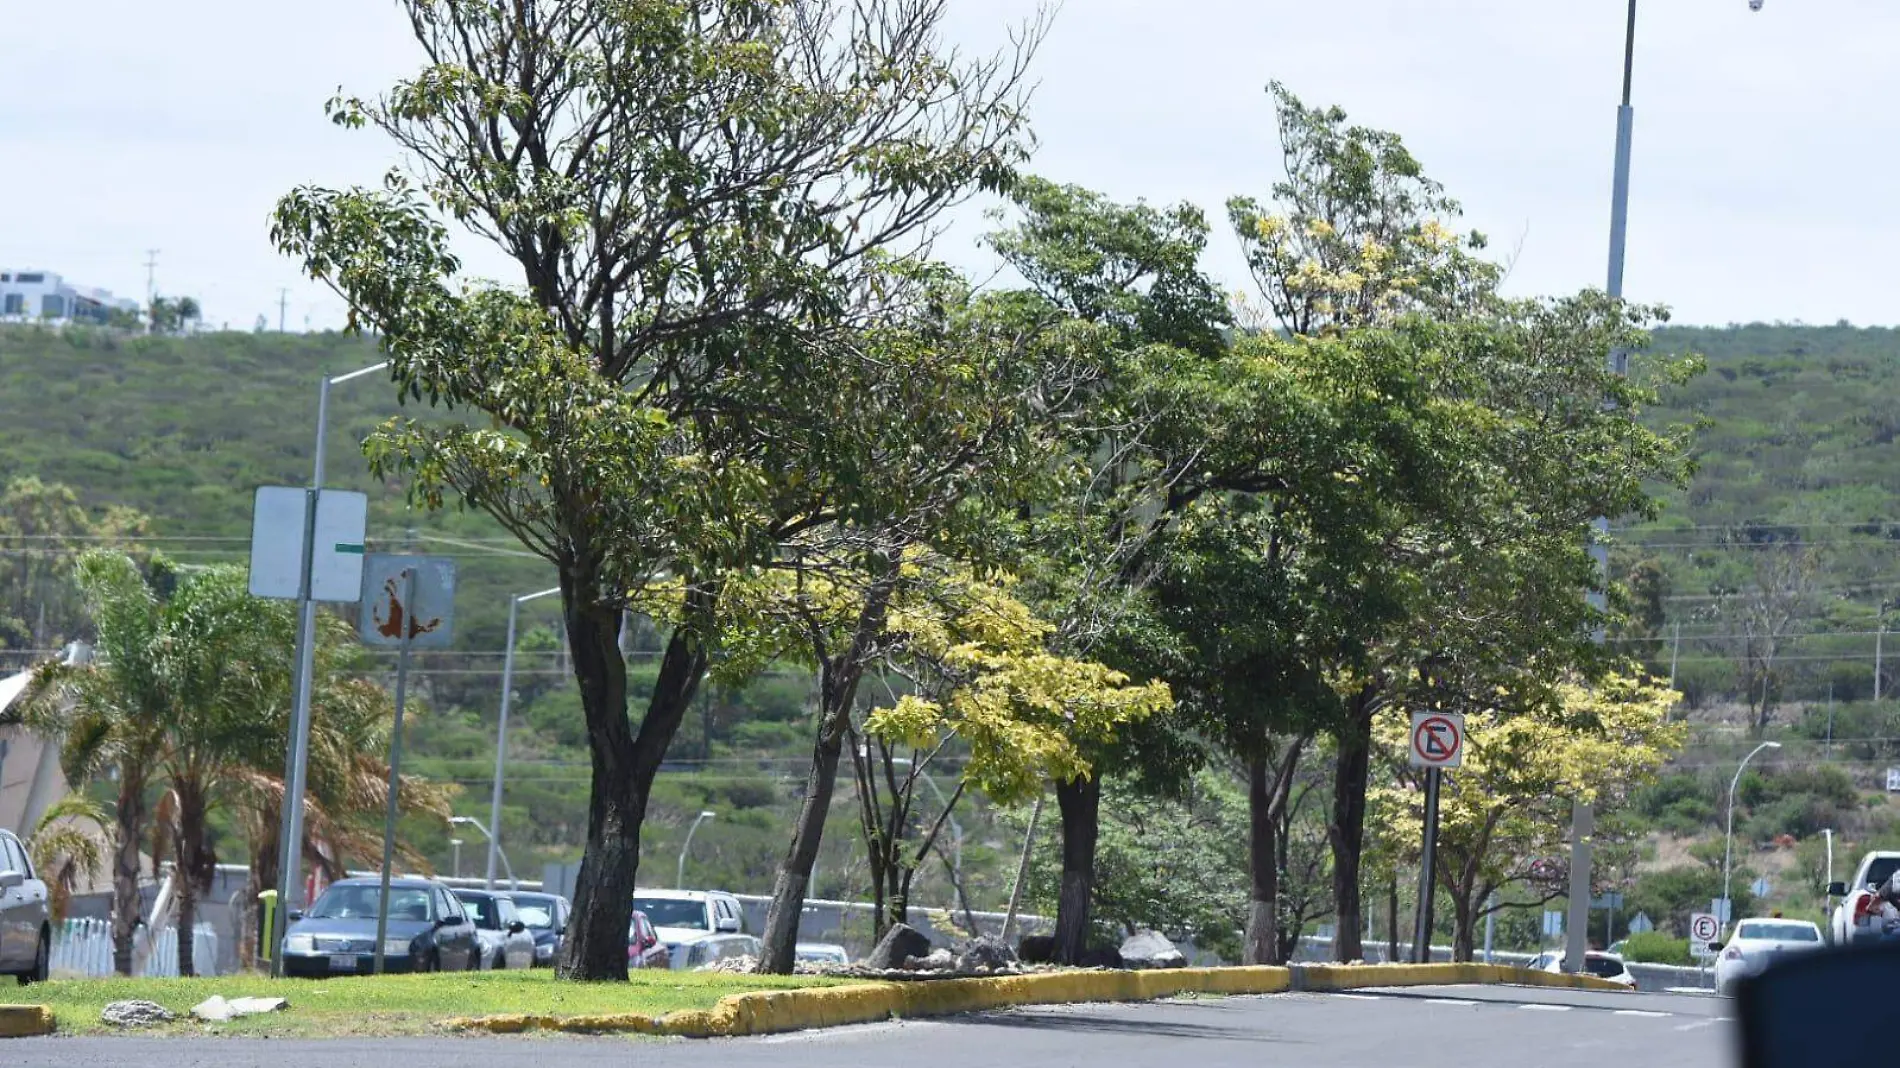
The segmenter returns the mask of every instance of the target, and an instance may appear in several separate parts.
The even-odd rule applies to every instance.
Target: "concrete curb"
[[[1086,971],[897,983],[870,983],[750,993],[723,997],[713,1009],[678,1012],[657,1018],[642,1015],[578,1016],[507,1015],[452,1019],[444,1022],[446,1028],[511,1033],[539,1029],[587,1033],[628,1033],[699,1037],[735,1037],[873,1022],[894,1017],[919,1018],[1025,1005],[1160,999],[1185,993],[1259,994],[1289,990],[1290,971],[1276,966],[1138,971]]]
[[[658,1018],[638,1014],[574,1016],[522,1014],[459,1018],[444,1021],[445,1028],[503,1033],[543,1030],[583,1033],[628,1033],[703,1038],[749,1036],[873,1022],[893,1018],[922,1018],[1028,1005],[1154,1000],[1189,993],[1232,995],[1280,993],[1289,990],[1331,991],[1373,987],[1469,984],[1511,984],[1619,991],[1625,988],[1597,977],[1538,972],[1502,965],[1465,964],[1307,965],[1286,968],[1266,966],[1118,971],[1085,971],[898,983],[871,983],[750,993],[723,997],[712,1009],[677,1012]]]
[[[41,1005],[22,1005],[0,1004],[0,1038],[41,1036],[53,1033],[55,1026],[55,1018],[49,1007]]]

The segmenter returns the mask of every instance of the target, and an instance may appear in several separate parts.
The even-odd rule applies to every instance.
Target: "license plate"
[[[337,954],[329,956],[329,966],[331,971],[355,971],[358,966],[359,956],[354,954]]]

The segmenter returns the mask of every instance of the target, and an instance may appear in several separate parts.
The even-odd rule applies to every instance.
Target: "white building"
[[[0,318],[64,321],[80,320],[104,323],[114,309],[140,316],[142,309],[136,300],[114,297],[108,290],[67,284],[58,273],[41,270],[15,270],[0,267]]]

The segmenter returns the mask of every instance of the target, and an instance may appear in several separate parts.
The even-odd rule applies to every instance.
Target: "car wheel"
[[[22,985],[46,981],[50,971],[50,933],[43,929],[39,937],[34,964],[29,971],[18,974],[18,982]]]
[[[466,970],[473,972],[482,970],[482,957],[480,949],[477,948],[471,951]]]

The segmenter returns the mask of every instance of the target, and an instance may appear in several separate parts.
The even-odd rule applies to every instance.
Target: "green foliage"
[[[1626,961],[1662,964],[1687,967],[1694,964],[1687,938],[1674,936],[1658,931],[1628,934],[1622,953]]]
[[[1690,914],[1708,912],[1712,900],[1722,897],[1722,875],[1719,866],[1696,865],[1673,867],[1642,873],[1625,897],[1626,914],[1647,913],[1656,924],[1658,932],[1669,931],[1686,938]],[[1740,917],[1752,914],[1757,906],[1749,885],[1755,875],[1744,866],[1737,864],[1732,877],[1733,916]]]

